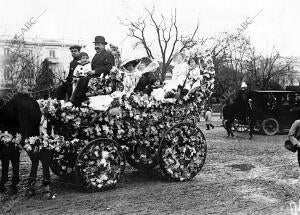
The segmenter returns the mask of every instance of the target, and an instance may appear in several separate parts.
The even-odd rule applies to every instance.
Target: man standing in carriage
[[[70,51],[73,58],[74,59],[70,62],[69,71],[67,78],[66,77],[68,89],[67,91],[68,99],[70,99],[72,92],[72,87],[73,75],[75,68],[79,65],[80,55],[80,51],[82,47],[78,45],[75,45],[70,47]]]
[[[96,36],[94,41],[96,53],[92,60],[91,64],[91,68],[92,70],[88,72],[86,77],[83,77],[79,79],[77,86],[72,97],[71,101],[76,107],[80,106],[82,102],[86,100],[86,94],[88,87],[89,80],[92,78],[103,76],[104,77],[109,74],[110,71],[114,65],[114,58],[112,54],[110,52],[106,51],[105,46],[107,43],[104,37],[102,36]]]

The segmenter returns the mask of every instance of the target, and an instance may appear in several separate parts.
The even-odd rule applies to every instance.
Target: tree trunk
[[[161,72],[161,80],[160,80],[162,84],[165,80],[167,69],[167,65],[163,64]]]

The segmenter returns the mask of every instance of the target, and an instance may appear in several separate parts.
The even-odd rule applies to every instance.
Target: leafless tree
[[[245,62],[249,59],[250,43],[249,39],[240,34],[231,34],[224,32],[216,36],[210,38],[206,42],[210,42],[209,50],[213,59],[216,74],[215,79],[216,79],[215,86],[215,90],[218,95],[222,95],[230,92],[234,92],[237,88],[238,89],[245,75]]]
[[[268,56],[264,56],[260,54],[257,54],[255,49],[252,49],[251,55],[249,60],[246,65],[247,66],[248,82],[252,84],[254,88],[261,89],[268,89],[272,83],[277,82],[281,79],[286,79],[294,74],[292,69],[295,62],[295,59],[291,57],[282,57],[278,51],[274,51]]]
[[[25,43],[23,39],[18,39],[14,38],[14,39],[7,41],[5,45],[6,54],[3,60],[4,75],[5,81],[9,86],[20,91],[30,91],[34,87],[36,75],[35,71],[36,71],[35,63],[37,59],[37,56],[27,50],[24,45]]]
[[[177,21],[177,17],[176,8],[171,14],[169,20],[161,13],[158,17],[156,14],[155,7],[151,10],[144,8],[147,14],[146,18],[139,17],[136,21],[126,20],[121,22],[124,26],[128,27],[128,36],[137,40],[136,46],[141,45],[145,50],[148,57],[154,58],[153,50],[153,46],[158,46],[160,55],[162,61],[161,76],[161,80],[164,80],[166,72],[171,63],[173,55],[177,52],[181,52],[185,49],[192,47],[197,43],[195,37],[199,27],[198,22],[195,28],[191,34],[182,34],[179,29]],[[155,42],[151,42],[147,37],[149,31],[153,36],[153,31],[157,38]]]

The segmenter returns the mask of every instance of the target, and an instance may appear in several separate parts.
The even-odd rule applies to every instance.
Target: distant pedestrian
[[[232,125],[234,120],[234,116],[232,108],[232,100],[233,99],[229,98],[225,100],[225,105],[223,107],[222,112],[223,114],[224,126],[227,132],[227,137],[231,137],[230,136],[234,137],[234,135],[232,131]]]
[[[210,126],[213,130],[214,129],[214,125],[212,123],[212,111],[210,107],[209,106],[206,110],[205,114],[205,118],[207,129],[205,130],[210,130]]]

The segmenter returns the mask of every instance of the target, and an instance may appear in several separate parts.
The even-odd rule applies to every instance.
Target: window
[[[33,50],[29,49],[31,50],[28,50],[29,55],[32,56],[33,56]]]
[[[9,48],[5,48],[4,51],[4,55],[9,55]]]
[[[7,80],[11,78],[11,72],[8,66],[7,65],[4,69],[4,79]]]
[[[55,50],[49,50],[49,56],[53,58],[55,58]]]

